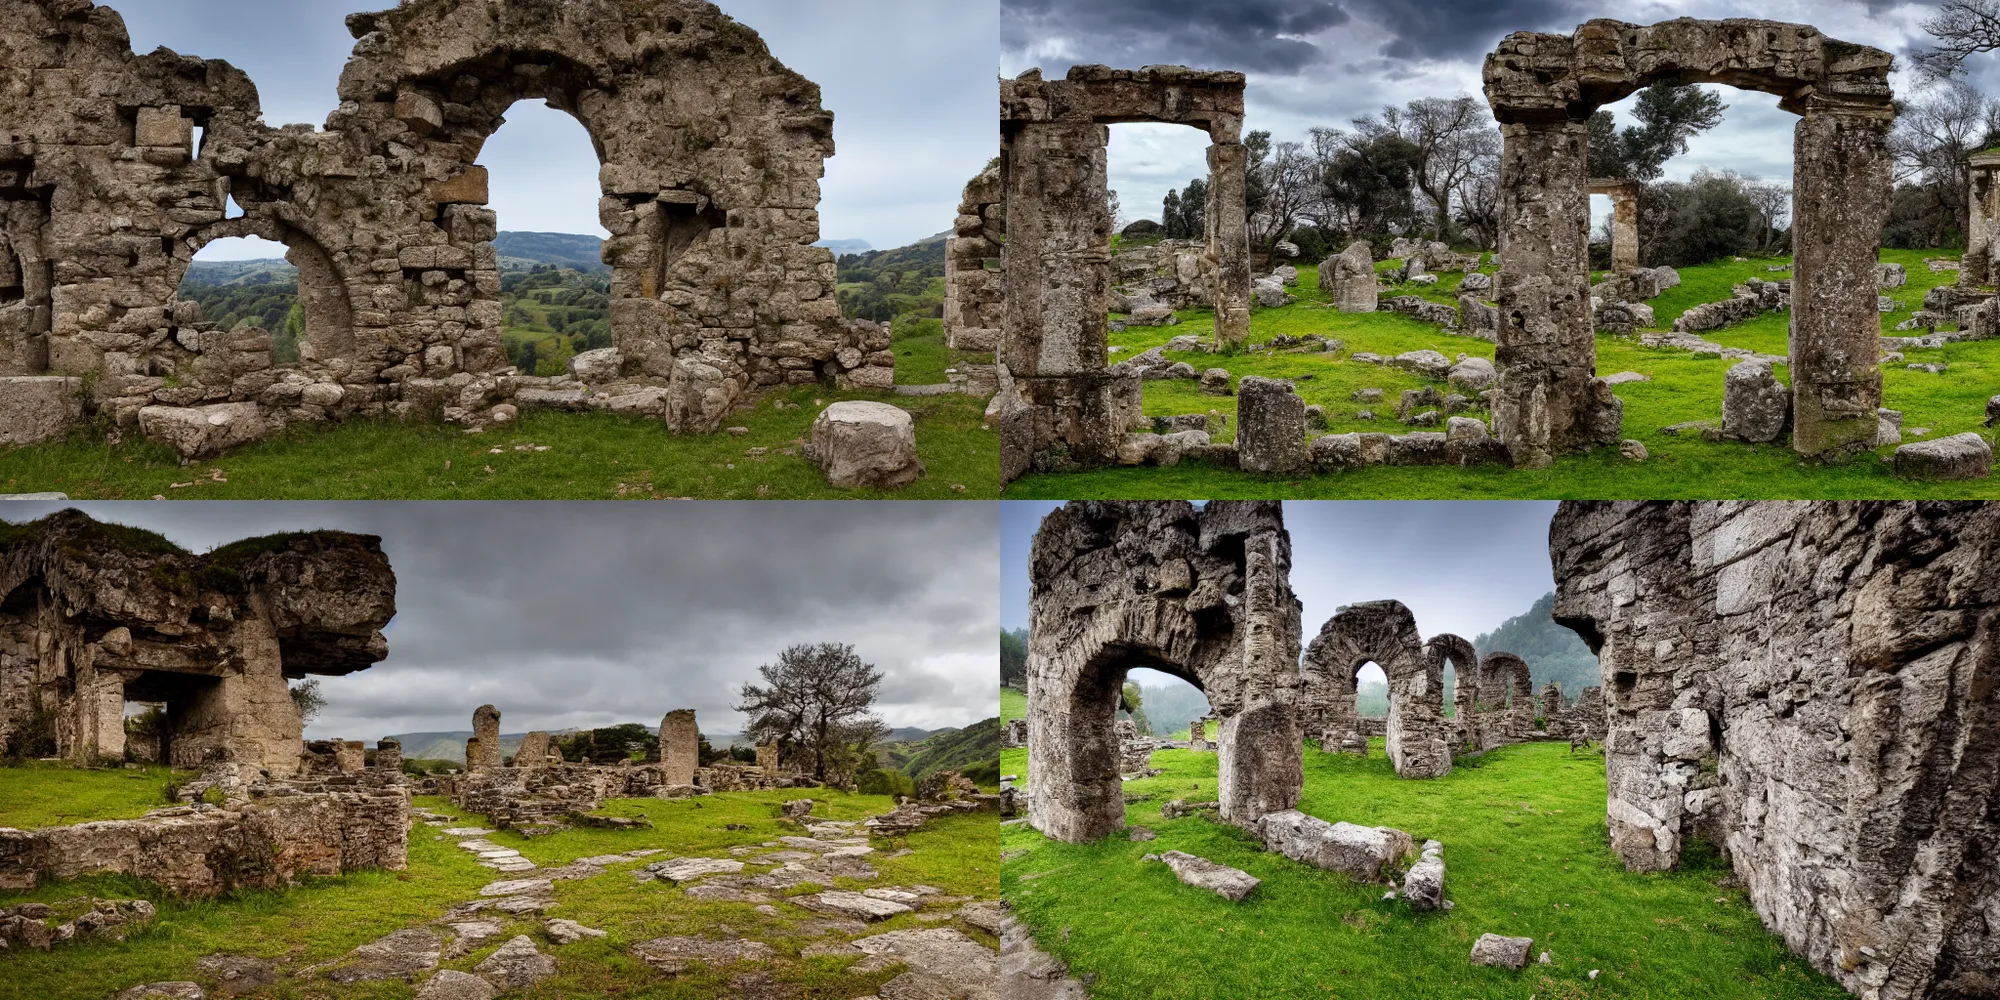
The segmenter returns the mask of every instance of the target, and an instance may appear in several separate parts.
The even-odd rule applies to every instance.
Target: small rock
[[[1211,368],[1204,371],[1201,376],[1201,391],[1206,394],[1227,396],[1231,394],[1230,374],[1226,368]]]
[[[1896,476],[1912,479],[1942,481],[1985,478],[1991,475],[1993,455],[1991,446],[1977,432],[1966,432],[1932,440],[1903,444],[1891,456]]]
[[[589,938],[599,938],[607,936],[608,932],[602,929],[590,928],[572,920],[558,918],[549,920],[546,926],[547,935],[555,944],[568,944]]]
[[[1620,445],[1620,453],[1622,457],[1634,461],[1644,461],[1649,457],[1647,449],[1643,443],[1635,439],[1624,439]]]
[[[1136,842],[1153,841],[1157,836],[1156,832],[1143,826],[1134,826],[1128,830],[1128,840]]]
[[[1526,937],[1505,937],[1485,932],[1475,943],[1471,952],[1471,962],[1475,964],[1517,969],[1526,967],[1533,940]]]
[[[446,969],[439,971],[423,984],[416,996],[416,1000],[492,1000],[500,991],[481,977],[461,971]]]
[[[473,968],[477,975],[503,990],[526,988],[555,974],[557,965],[554,959],[541,953],[527,935],[517,935]]]
[[[513,423],[518,417],[518,408],[513,404],[503,403],[493,407],[488,417],[494,424],[506,424]]]
[[[205,992],[199,983],[184,981],[158,982],[132,987],[115,994],[112,1000],[204,1000]]]

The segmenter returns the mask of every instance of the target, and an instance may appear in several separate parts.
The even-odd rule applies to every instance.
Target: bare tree
[[[1421,98],[1408,102],[1403,108],[1385,107],[1379,116],[1366,116],[1353,120],[1357,131],[1368,138],[1394,134],[1414,145],[1416,154],[1412,180],[1429,205],[1438,239],[1446,239],[1451,230],[1453,194],[1484,160],[1497,156],[1501,140],[1486,104],[1464,94],[1451,98]]]
[[[856,654],[851,645],[825,643],[793,645],[782,652],[777,662],[759,667],[765,685],[743,684],[736,710],[751,716],[747,735],[758,744],[774,739],[813,757],[815,779],[826,781],[830,772],[839,775],[855,746],[873,744],[885,730],[880,720],[869,712],[883,675]]]
[[[1769,250],[1775,241],[1777,232],[1788,225],[1792,191],[1790,184],[1766,181],[1762,182],[1745,182],[1744,189],[1752,203],[1761,222],[1761,229],[1758,235],[1757,248],[1761,251]]]
[[[1258,210],[1251,220],[1253,245],[1269,247],[1286,238],[1307,213],[1318,189],[1316,165],[1299,142],[1281,142],[1272,146],[1270,154],[1258,167],[1263,197]]]
[[[1497,248],[1500,197],[1499,174],[1499,156],[1497,150],[1492,155],[1481,158],[1470,173],[1459,183],[1456,194],[1457,209],[1454,217],[1460,227],[1481,250],[1491,250]]]
[[[1978,148],[1992,131],[2000,109],[1963,80],[1945,79],[1922,92],[1919,97],[1899,103],[1898,114],[1889,143],[1895,162],[1897,183],[1919,186],[1934,213],[1954,221],[1958,231],[1964,233],[1967,223],[1968,153]]]
[[[1929,80],[1953,78],[1963,71],[1966,60],[1975,55],[2000,50],[2000,0],[1946,0],[1921,27],[1937,40],[1933,47],[1915,50],[1912,59],[1922,75]]]

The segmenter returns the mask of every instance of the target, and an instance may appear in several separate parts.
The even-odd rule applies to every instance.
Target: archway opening
[[[1354,673],[1355,703],[1356,716],[1368,718],[1386,718],[1391,712],[1391,692],[1386,672],[1381,666],[1370,660],[1358,665]]]
[[[605,263],[605,241],[610,235],[600,220],[599,150],[586,128],[572,115],[545,102],[524,100],[508,108],[503,124],[486,139],[477,160],[487,171],[490,205],[498,219],[493,243],[500,273],[504,348],[508,361],[525,374],[546,376],[562,374],[575,354],[613,346],[611,307],[613,269]]]
[[[198,310],[175,309],[176,337],[191,350],[206,350],[199,344],[198,333],[210,330],[226,333],[259,328],[270,333],[273,362],[284,365],[301,360],[301,346],[309,339],[306,311],[299,297],[300,269],[285,259],[288,249],[284,244],[252,235],[220,237],[202,245],[188,264],[175,295],[179,302],[197,304]]]
[[[1170,740],[1182,740],[1192,737],[1192,724],[1209,716],[1211,709],[1204,692],[1199,686],[1173,674],[1150,668],[1140,667],[1128,671],[1125,684],[1137,685],[1142,696],[1142,708],[1154,736]],[[1212,723],[1205,738],[1211,742],[1216,738]]]
[[[1207,163],[1208,135],[1187,125],[1140,122],[1109,125],[1106,164],[1112,254],[1112,321],[1135,325],[1162,325],[1170,321],[1165,315],[1139,311],[1149,304],[1163,305],[1177,312],[1212,308],[1198,264],[1205,247],[1209,169]]]

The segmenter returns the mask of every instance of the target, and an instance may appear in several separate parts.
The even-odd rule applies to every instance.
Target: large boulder
[[[1281,307],[1293,301],[1292,297],[1286,292],[1282,278],[1271,276],[1256,280],[1253,286],[1253,292],[1258,305],[1267,308]]]
[[[1318,267],[1321,289],[1328,294],[1339,311],[1353,313],[1375,312],[1378,306],[1379,286],[1369,245],[1366,241],[1355,241],[1339,254],[1326,258]]]
[[[568,370],[577,380],[587,384],[600,384],[610,382],[619,376],[623,360],[622,355],[617,348],[604,348],[577,353],[568,363]]]
[[[1406,832],[1386,827],[1369,828],[1346,822],[1331,823],[1295,809],[1266,814],[1257,820],[1256,833],[1267,847],[1296,861],[1327,870],[1346,873],[1356,881],[1371,882],[1379,879],[1384,868],[1398,863],[1414,851],[1412,838]]]
[[[1783,435],[1790,414],[1790,391],[1776,379],[1770,361],[1750,359],[1732,366],[1725,374],[1722,432],[1725,436],[1752,443],[1770,443]]]
[[[1941,438],[1901,445],[1893,454],[1892,461],[1895,474],[1904,478],[1941,481],[1987,478],[1992,472],[1993,451],[1989,443],[1976,432],[1966,432]]]
[[[908,412],[886,403],[867,401],[842,401],[831,404],[814,420],[805,454],[819,466],[830,484],[842,488],[897,488],[915,481],[925,472],[917,454],[913,420]]]
[[[1453,362],[1437,351],[1429,349],[1420,349],[1400,354],[1390,360],[1389,364],[1431,379],[1445,379],[1453,367]]]
[[[1245,471],[1276,473],[1288,473],[1300,470],[1309,464],[1305,432],[1305,405],[1289,381],[1248,375],[1239,381],[1237,446],[1240,468]]]
[[[237,402],[195,407],[150,406],[140,409],[138,416],[142,433],[148,438],[171,447],[185,459],[213,456],[231,448],[263,440],[271,431],[256,403]]]
[[[38,376],[0,377],[0,445],[32,445],[62,438],[83,416],[84,391],[81,378]]]
[[[1451,386],[1476,397],[1479,393],[1497,385],[1497,371],[1491,360],[1476,356],[1463,356],[1448,370],[1448,380]]]

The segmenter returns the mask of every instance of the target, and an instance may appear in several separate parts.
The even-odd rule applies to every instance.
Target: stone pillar
[[[468,742],[467,763],[469,771],[500,768],[502,760],[502,752],[499,726],[501,714],[493,705],[483,705],[475,711],[473,718],[474,738]]]
[[[1892,193],[1891,158],[1887,143],[1894,112],[1888,108],[1834,104],[1831,98],[1810,98],[1795,129],[1794,244],[1795,251],[1790,348],[1795,450],[1806,459],[1841,460],[1869,449],[1877,436],[1881,390],[1877,258]]]
[[[1582,122],[1563,120],[1504,124],[1501,175],[1501,264],[1507,280],[1498,284],[1497,300],[1502,320],[1497,343],[1498,390],[1493,407],[1493,429],[1518,467],[1546,468],[1558,455],[1618,441],[1623,404],[1594,377],[1595,352],[1588,284],[1588,198],[1585,185],[1586,129]]]
[[[1640,183],[1627,179],[1593,179],[1589,181],[1589,193],[1593,195],[1603,194],[1610,198],[1613,208],[1611,254],[1613,272],[1624,273],[1637,269],[1640,265],[1638,224]]]
[[[682,709],[669,712],[664,716],[659,730],[660,762],[663,785],[668,787],[693,785],[699,761],[699,737],[694,709]]]
[[[340,775],[357,775],[363,773],[366,769],[365,747],[361,741],[338,740],[332,741],[333,745],[335,768]]]
[[[376,752],[375,767],[379,770],[394,772],[400,772],[402,768],[402,746],[398,740],[390,739],[378,740]]]
[[[2000,192],[1996,192],[1996,174],[2000,174],[2000,150],[1989,150],[1969,156],[1969,210],[1967,232],[1967,246],[1958,280],[1960,284],[1977,286],[1991,284],[1993,280],[1991,264],[1996,215],[2000,215]]]
[[[768,771],[775,772],[780,770],[780,747],[776,739],[756,746],[756,767]]]
[[[1215,314],[1215,343],[1219,348],[1243,344],[1249,333],[1252,286],[1247,208],[1247,149],[1238,142],[1211,144],[1206,155],[1210,173],[1205,218],[1207,254],[1212,260],[1213,287],[1211,298]]]
[[[1261,815],[1296,808],[1303,789],[1303,732],[1291,683],[1236,684],[1234,691],[1219,689],[1211,694],[1221,718],[1217,739],[1219,816],[1223,820],[1250,830]],[[1241,656],[1246,668],[1239,677],[1296,678],[1299,655],[1298,606],[1288,585],[1289,565],[1288,541],[1281,526],[1251,534],[1245,541]],[[1235,711],[1224,709],[1221,704],[1231,704]]]
[[[262,618],[245,618],[233,625],[228,642],[242,661],[237,670],[196,688],[185,713],[179,715],[171,743],[176,766],[196,766],[218,758],[258,768],[275,778],[291,778],[299,769],[303,725],[283,674],[282,656],[274,628]]]
[[[531,731],[525,735],[514,757],[514,767],[538,767],[546,764],[550,749],[550,738],[548,733],[543,731]]]

